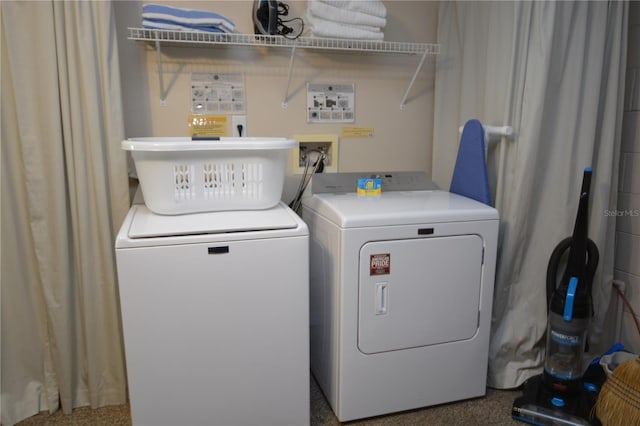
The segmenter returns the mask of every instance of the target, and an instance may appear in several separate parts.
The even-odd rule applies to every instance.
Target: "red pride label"
[[[386,275],[390,274],[390,253],[386,253],[384,254],[378,254],[370,255],[370,275]]]

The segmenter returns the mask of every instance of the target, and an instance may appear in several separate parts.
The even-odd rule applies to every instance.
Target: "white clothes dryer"
[[[308,297],[308,227],[292,210],[281,203],[272,209],[255,211],[234,211],[168,216],[154,214],[143,204],[134,205],[129,212],[115,241],[132,420],[134,425],[307,425],[310,419]]]
[[[302,215],[310,230],[310,285],[311,369],[339,420],[347,421],[485,395],[488,353],[499,217],[495,209],[470,199],[437,189],[424,173],[359,173],[315,175],[312,182],[312,195],[304,199]],[[382,193],[378,196],[357,196],[356,191],[357,178],[374,176],[382,178]]]

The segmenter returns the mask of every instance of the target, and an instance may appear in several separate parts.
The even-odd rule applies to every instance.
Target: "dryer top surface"
[[[384,192],[379,196],[359,196],[355,193],[328,193],[316,194],[303,200],[304,206],[343,228],[413,224],[454,222],[488,220],[499,220],[499,215],[496,209],[466,197],[440,190],[425,190],[423,191],[400,191]]]

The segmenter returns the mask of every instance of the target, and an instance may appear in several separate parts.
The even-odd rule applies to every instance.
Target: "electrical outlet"
[[[311,159],[311,166],[315,163],[315,159],[322,153],[325,155],[324,164],[324,172],[338,172],[338,135],[326,134],[320,135],[295,135],[292,137],[298,141],[298,148],[293,150],[293,170],[295,174],[303,174],[306,164],[307,158]]]
[[[243,137],[247,136],[247,124],[246,115],[232,115],[232,137]]]

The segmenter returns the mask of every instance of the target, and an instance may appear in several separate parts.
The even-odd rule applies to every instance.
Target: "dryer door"
[[[358,345],[361,352],[368,354],[411,348],[469,339],[475,335],[478,325],[483,249],[482,240],[477,234],[419,239],[368,242],[360,249],[358,333]]]

